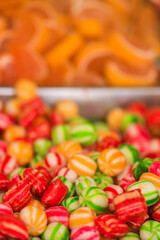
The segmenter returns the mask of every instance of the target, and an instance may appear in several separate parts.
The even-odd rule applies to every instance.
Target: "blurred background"
[[[159,76],[160,66],[160,0],[54,0],[0,0],[0,86],[13,86],[18,79],[25,78],[30,79],[40,86],[70,86],[77,87],[88,86],[92,87],[119,86],[154,86],[160,84]]]

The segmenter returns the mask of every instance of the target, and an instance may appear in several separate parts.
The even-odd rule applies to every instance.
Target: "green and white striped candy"
[[[127,164],[131,165],[133,164],[140,159],[140,155],[138,150],[133,146],[129,144],[123,144],[118,147],[118,148],[124,155],[127,161]]]
[[[54,144],[57,145],[69,139],[69,127],[67,125],[63,124],[64,125],[59,125],[52,128],[51,137]]]
[[[88,176],[81,176],[75,180],[75,186],[76,192],[79,196],[81,192],[85,189],[92,186],[97,186],[96,182],[90,177]]]
[[[88,122],[88,120],[80,116],[76,116],[78,117],[75,117],[68,119],[68,123],[69,123],[71,127],[75,126],[75,125],[83,123]]]
[[[68,195],[65,197],[69,198],[67,197],[72,197],[74,195],[75,191],[75,187],[73,183],[68,179],[62,176],[59,176],[55,177],[52,181],[52,182],[59,178],[60,179],[62,180],[64,184],[68,187]]]
[[[52,145],[52,142],[51,141],[47,139],[41,138],[42,139],[37,139],[34,143],[34,149],[37,154],[42,156],[44,157],[47,153],[49,149]]]
[[[78,209],[80,207],[79,198],[78,196],[74,196],[76,197],[72,197],[66,198],[66,199],[62,201],[61,206],[65,207],[68,211],[70,215],[73,211],[74,211]]]
[[[143,240],[160,240],[160,223],[156,221],[152,220],[149,220],[147,221],[141,226],[140,231],[140,239]]]
[[[109,176],[108,176],[105,174],[98,172],[93,176],[95,177],[93,177],[97,185],[97,187],[101,188],[102,189],[103,189],[108,186],[112,184],[114,184],[113,178]]]
[[[140,189],[143,196],[144,196],[146,203],[148,207],[154,205],[159,199],[159,194],[157,189],[151,181],[147,180],[141,180],[143,181],[139,181],[132,184],[128,187],[127,191],[135,190],[136,189]]]
[[[102,121],[96,121],[93,123],[95,127],[98,132],[102,131],[106,131],[110,130],[109,126],[104,122]]]
[[[155,160],[148,158],[144,158],[142,161],[143,164],[147,170],[148,171],[150,166],[153,162]]]
[[[68,227],[66,227],[62,224],[61,223],[53,222],[54,223],[50,223],[46,228],[42,235],[42,240],[69,240],[69,232],[67,228]]]
[[[106,209],[108,205],[108,198],[105,192],[101,189],[97,187],[91,187],[82,191],[79,198],[80,206],[83,207],[89,207],[93,209],[97,214],[105,212]]]
[[[37,165],[38,164],[43,162],[44,161],[44,157],[41,155],[36,155],[31,161],[29,164],[31,168],[35,168]]]
[[[140,238],[138,234],[132,232],[128,232],[126,236],[122,238],[118,239],[121,240],[140,240]]]
[[[100,155],[100,152],[91,152],[91,154],[90,152],[88,156],[92,159],[97,163],[99,155]]]
[[[92,123],[87,122],[85,123],[78,124],[72,127],[71,130],[71,138],[79,143],[84,146],[90,145],[94,143],[95,141],[96,143],[97,137],[97,131],[95,127]]]
[[[23,176],[23,171],[26,169],[22,167],[18,167],[20,168],[17,168],[14,170],[12,172],[9,176],[9,180],[10,179],[16,175],[16,174],[20,174],[18,175]]]

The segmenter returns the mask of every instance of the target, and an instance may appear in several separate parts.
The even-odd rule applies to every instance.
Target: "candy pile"
[[[96,121],[92,122],[80,116],[77,104],[68,100],[57,102],[54,108],[46,104],[37,94],[36,86],[28,80],[22,80],[16,84],[16,96],[0,104],[0,128],[1,132],[0,149],[0,239],[4,240],[8,239],[57,240],[95,240],[114,239],[127,240],[131,239],[152,240],[160,239],[160,137],[160,107],[148,108],[144,103],[132,103],[126,109],[116,108],[110,111],[106,117],[106,121]]]

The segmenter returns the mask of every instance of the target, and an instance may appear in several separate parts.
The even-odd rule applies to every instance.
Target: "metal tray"
[[[51,88],[39,88],[38,93],[48,104],[54,105],[57,101],[61,100],[68,99],[75,101],[79,106],[81,115],[90,119],[100,119],[104,118],[105,114],[112,108],[119,106],[124,107],[130,103],[134,101],[142,101],[151,106],[160,105],[160,87],[142,88],[55,88],[49,87]],[[0,95],[2,99],[6,99],[10,97],[14,96],[15,92],[14,88],[0,88]]]

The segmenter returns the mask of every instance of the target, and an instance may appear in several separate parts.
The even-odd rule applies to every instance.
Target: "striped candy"
[[[108,176],[105,174],[98,172],[93,176],[95,177],[93,177],[97,185],[97,187],[101,188],[102,189],[103,189],[108,186],[112,184],[113,184],[113,178],[109,176]]]
[[[160,222],[160,208],[158,209],[154,212],[153,211],[152,217],[153,219],[159,222]]]
[[[152,163],[149,168],[149,172],[154,174],[160,177],[160,161],[156,161],[152,162]]]
[[[116,175],[116,179],[114,180],[116,180],[116,184],[119,184],[120,180],[124,178],[125,177],[133,175],[132,172],[132,166],[131,165],[127,165],[123,170],[117,177]]]
[[[79,201],[79,197],[77,196],[73,197],[66,198],[66,199],[62,201],[61,205],[64,206],[68,211],[70,215],[73,211],[74,211],[78,209],[80,206]]]
[[[12,172],[9,176],[9,180],[10,179],[16,175],[17,174],[19,174],[22,178],[23,174],[23,171],[26,169],[22,167],[19,167],[14,170]]]
[[[7,188],[8,186],[8,190],[14,186],[15,185],[22,180],[21,176],[18,174],[16,174],[9,182]]]
[[[20,211],[19,219],[23,220],[26,225],[28,232],[31,236],[38,236],[43,233],[47,225],[47,218],[45,213],[42,209],[30,206],[28,206],[24,208]]]
[[[51,137],[54,144],[55,145],[57,145],[64,142],[65,141],[69,139],[69,129],[67,125],[63,124],[61,125],[54,126],[52,129],[51,136]]]
[[[160,177],[152,173],[146,172],[147,173],[143,173],[140,178],[140,182],[142,180],[148,180],[152,182],[155,186],[157,189],[160,195]]]
[[[54,152],[55,153],[51,152],[53,153],[48,153],[45,158],[45,163],[48,168],[53,168],[51,169],[58,167],[62,167],[67,165],[67,162],[64,156],[61,154]]]
[[[6,157],[0,159],[0,173],[2,173],[6,175],[8,175],[12,173],[12,171],[18,167],[18,163],[15,157],[8,155],[4,156]]]
[[[140,240],[140,237],[138,236],[139,235],[133,232],[128,232],[127,235],[122,238],[118,239],[121,240]]]
[[[7,186],[9,182],[8,178],[4,175],[5,174],[0,173],[0,193],[2,191],[6,191],[7,190]]]
[[[99,213],[103,213],[106,209],[108,205],[108,198],[106,194],[102,189],[95,187],[89,187],[91,188],[84,189],[80,195],[79,202],[80,202],[80,206],[87,206],[92,208],[97,214]]]
[[[80,144],[77,142],[73,140],[69,140],[67,141],[66,141],[62,143],[57,146],[57,152],[63,155],[68,160],[73,156],[82,152],[82,148]]]
[[[118,147],[118,148],[124,155],[126,159],[127,163],[127,164],[131,165],[140,159],[140,155],[137,149],[131,145],[129,144],[123,144]]]
[[[41,138],[37,139],[34,143],[34,149],[37,154],[41,156],[45,156],[47,153],[49,149],[52,145],[52,142],[49,140],[44,138]]]
[[[108,199],[108,209],[110,212],[114,212],[115,210],[114,202],[113,201],[116,196],[124,192],[123,191],[123,190],[120,186],[116,185],[112,185],[108,186],[104,188],[104,191],[107,195]]]
[[[97,228],[96,227],[84,226],[85,227],[80,227],[72,230],[71,233],[71,237],[70,235],[71,240],[84,240],[82,239],[89,240],[100,240],[100,234]]]
[[[127,191],[128,187],[137,181],[135,179],[132,175],[129,175],[120,180],[119,185],[121,187],[125,190],[123,191]]]
[[[71,138],[78,142],[82,145],[85,146],[93,144],[95,141],[96,143],[97,137],[97,131],[95,127],[92,123],[87,122],[85,123],[86,122],[82,123],[76,125],[71,128]]]
[[[46,179],[49,185],[50,181],[51,183],[52,177],[48,169],[44,166],[37,166],[36,169],[42,174],[43,174]]]
[[[94,211],[89,207],[80,207],[80,208],[71,213],[69,221],[69,225],[70,229],[74,229],[78,227],[87,226],[91,226],[92,228],[95,224],[95,219],[96,215]]]
[[[27,205],[30,206],[37,208],[40,208],[41,210],[45,210],[45,209],[41,202],[35,199],[31,199],[30,203]]]
[[[102,172],[108,175],[109,176],[115,176],[121,173],[125,167],[126,165],[126,160],[123,154],[118,149],[114,148],[108,148],[100,153],[100,155],[98,159],[98,166]]]
[[[141,180],[143,181],[139,181],[134,183],[128,187],[127,191],[138,189],[140,189],[145,199],[146,203],[148,207],[154,205],[159,199],[159,194],[156,188],[153,183],[147,180]]]
[[[0,203],[0,216],[2,214],[6,214],[10,215],[11,214],[12,216],[13,212],[13,211],[9,204],[4,203]]]
[[[73,184],[78,177],[77,173],[74,171],[68,168],[62,167],[64,168],[61,168],[57,171],[56,176],[62,176],[66,178],[72,182]]]
[[[69,228],[69,213],[67,209],[65,207],[61,206],[56,206],[58,207],[53,207],[49,208],[45,211],[47,218],[48,223],[58,222],[61,223],[68,228]]]
[[[140,236],[141,240],[159,240],[160,238],[160,223],[156,221],[152,220],[149,220],[147,221],[141,226],[140,231]]]
[[[100,154],[100,152],[89,152],[87,155],[97,163],[98,162],[98,158]]]
[[[55,223],[50,223],[46,228],[42,235],[42,240],[69,240],[69,232],[68,230],[63,224],[54,222]]]
[[[73,156],[70,160],[68,164],[68,167],[73,170],[79,175],[81,176],[82,175],[88,176],[92,177],[95,174],[97,166],[93,159],[89,158],[87,155],[83,154],[77,154]]]
[[[59,176],[55,178],[52,180],[52,182],[56,180],[57,179],[61,179],[63,183],[67,186],[68,190],[68,193],[66,197],[70,197],[74,195],[75,189],[75,188],[72,182],[68,179],[62,176]]]
[[[80,194],[83,190],[92,186],[95,186],[96,188],[97,185],[95,181],[90,177],[86,176],[80,176],[77,180],[76,178],[75,185],[76,192],[79,196]]]

